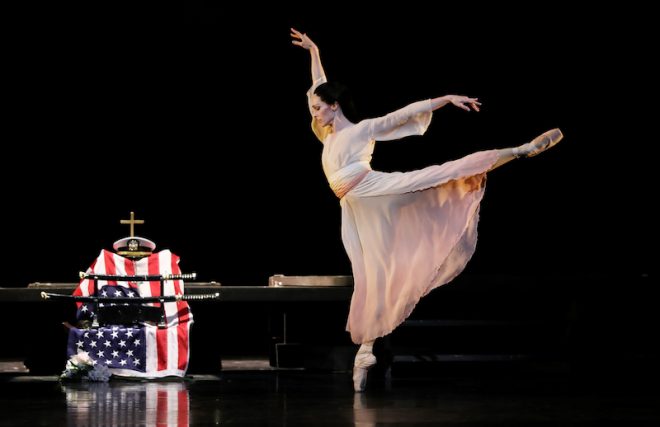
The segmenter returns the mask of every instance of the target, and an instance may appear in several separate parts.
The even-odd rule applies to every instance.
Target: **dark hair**
[[[360,120],[356,110],[351,93],[347,86],[337,82],[326,82],[317,87],[314,92],[321,100],[327,104],[331,104],[338,103],[341,108],[343,113],[349,121],[356,123]]]

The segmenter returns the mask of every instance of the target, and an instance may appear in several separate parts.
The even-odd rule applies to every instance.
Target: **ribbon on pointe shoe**
[[[362,392],[366,387],[368,370],[376,364],[376,359],[374,355],[370,353],[358,353],[355,359],[353,373],[354,390],[357,392]]]
[[[557,144],[557,143],[563,139],[563,135],[560,129],[556,128],[548,131],[538,136],[530,142],[514,148],[512,149],[512,153],[516,158],[525,157],[531,157],[535,156]]]

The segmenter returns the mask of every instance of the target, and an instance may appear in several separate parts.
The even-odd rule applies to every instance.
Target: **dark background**
[[[650,14],[643,10],[604,9],[472,7],[463,9],[412,4],[359,14],[337,3],[320,4],[321,11],[293,7],[259,8],[245,4],[225,9],[212,2],[195,2],[175,11],[88,8],[20,10],[8,17],[19,24],[7,36],[4,66],[9,96],[2,172],[5,275],[1,286],[25,286],[31,282],[74,282],[104,248],[128,234],[128,226],[118,224],[132,211],[147,223],[136,232],[179,255],[183,272],[197,272],[199,280],[234,285],[265,285],[271,274],[304,275],[351,274],[340,238],[340,208],[323,175],[320,162],[321,146],[312,133],[304,95],[310,83],[309,53],[290,44],[289,27],[307,32],[319,46],[328,77],[350,85],[363,116],[379,116],[416,100],[452,93],[480,97],[483,112],[468,113],[449,107],[436,112],[427,135],[377,145],[372,166],[381,170],[408,170],[450,160],[475,151],[522,144],[548,129],[560,127],[565,141],[541,156],[514,162],[489,174],[479,229],[480,242],[465,274],[581,275],[586,274],[652,274],[657,215],[649,207],[656,193],[650,148],[658,139],[653,130],[652,60]]]

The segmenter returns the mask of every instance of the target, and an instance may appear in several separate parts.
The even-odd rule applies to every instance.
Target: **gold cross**
[[[121,225],[122,224],[129,224],[130,226],[130,236],[128,237],[134,237],[134,225],[137,224],[144,224],[144,220],[138,220],[134,219],[134,212],[130,212],[130,219],[128,220],[120,220]]]

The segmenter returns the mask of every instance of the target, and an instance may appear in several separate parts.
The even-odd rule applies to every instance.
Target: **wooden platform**
[[[653,364],[659,357],[648,337],[654,336],[659,317],[652,297],[655,290],[651,277],[527,277],[462,275],[451,283],[437,289],[422,299],[410,317],[381,344],[382,360],[409,374],[412,367],[431,364],[438,366],[481,363],[510,364],[534,361],[562,362],[584,370],[612,369],[632,363]],[[219,292],[220,299],[190,302],[195,321],[191,341],[191,373],[208,374],[222,370],[222,361],[245,357],[269,358],[273,367],[336,371],[350,370],[356,348],[345,329],[349,303],[353,290],[351,286],[313,286],[313,282],[304,279],[301,286],[231,286],[208,282],[186,283],[186,294]],[[0,304],[7,315],[22,326],[6,330],[6,345],[0,350],[0,359],[23,360],[32,373],[54,373],[62,370],[65,339],[61,321],[74,322],[75,309],[71,301],[49,301],[39,298],[42,291],[71,294],[76,283],[36,283],[24,288],[0,288]],[[31,339],[29,334],[38,334],[40,339]]]

